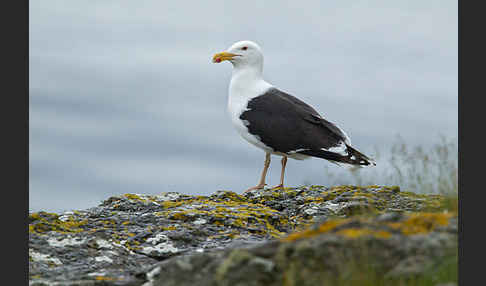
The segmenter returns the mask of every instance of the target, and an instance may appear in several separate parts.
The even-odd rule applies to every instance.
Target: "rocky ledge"
[[[373,273],[391,279],[414,277],[430,269],[436,269],[451,257],[457,257],[457,213],[446,210],[447,199],[439,195],[420,195],[409,192],[401,192],[398,187],[376,186],[340,186],[328,188],[323,186],[304,186],[279,190],[257,190],[241,195],[228,191],[219,191],[209,196],[192,196],[172,192],[156,195],[126,194],[109,198],[96,207],[84,210],[66,212],[59,214],[39,212],[29,214],[29,285],[144,285],[322,285],[322,281],[341,279],[354,267],[373,267]]]

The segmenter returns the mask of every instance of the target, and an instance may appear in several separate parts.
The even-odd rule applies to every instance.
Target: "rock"
[[[322,282],[346,272],[351,263],[373,265],[374,269],[388,277],[407,277],[420,274],[432,264],[440,262],[443,257],[447,256],[450,250],[457,248],[457,235],[438,230],[443,223],[443,219],[450,219],[452,214],[416,214],[403,216],[394,223],[376,221],[374,218],[351,218],[336,220],[329,220],[316,228],[293,234],[279,240],[244,249],[228,249],[218,252],[195,254],[181,258],[175,257],[158,264],[154,269],[158,269],[162,275],[148,282],[143,286],[177,285],[322,285]],[[411,233],[410,224],[413,220],[426,228],[418,227]],[[183,259],[186,270],[180,267],[180,261]],[[187,269],[198,269],[194,272],[188,272]]]
[[[305,186],[298,188],[286,188],[282,190],[255,190],[242,195],[227,191],[219,191],[209,196],[191,196],[172,192],[155,195],[127,194],[109,198],[94,208],[57,214],[42,212],[29,214],[29,279],[32,285],[281,285],[284,278],[286,285],[310,285],[332,272],[340,273],[347,261],[363,257],[362,248],[379,258],[375,264],[391,277],[417,274],[423,269],[422,265],[433,263],[457,242],[457,216],[441,212],[444,197],[434,195],[421,195],[399,191],[397,187],[375,186],[341,186],[329,188],[321,186]]]

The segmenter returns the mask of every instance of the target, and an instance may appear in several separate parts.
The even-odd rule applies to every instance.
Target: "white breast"
[[[232,123],[237,131],[245,140],[267,152],[273,152],[273,149],[262,143],[258,137],[249,133],[247,126],[249,122],[240,119],[241,114],[248,109],[248,102],[253,98],[263,94],[273,86],[262,79],[249,78],[243,75],[233,74],[229,88],[228,109]]]

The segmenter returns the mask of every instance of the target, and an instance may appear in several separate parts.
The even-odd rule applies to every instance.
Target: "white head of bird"
[[[261,72],[263,68],[263,54],[261,49],[257,43],[250,41],[240,41],[235,43],[229,48],[225,51],[218,53],[213,56],[213,63],[219,63],[225,61],[231,62],[235,69],[239,69],[243,68],[245,69],[252,68],[257,70]]]

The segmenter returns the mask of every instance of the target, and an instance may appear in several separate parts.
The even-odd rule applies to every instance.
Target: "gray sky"
[[[297,1],[72,1],[50,0],[46,1],[30,1],[29,70],[30,99],[29,110],[30,121],[29,132],[30,209],[56,211],[91,207],[110,196],[129,192],[153,194],[166,191],[177,191],[190,194],[207,194],[222,189],[240,192],[256,184],[263,164],[263,152],[244,141],[233,129],[226,110],[228,87],[231,74],[231,63],[211,64],[211,56],[240,40],[253,40],[262,47],[265,57],[264,75],[267,81],[309,103],[324,116],[345,130],[358,150],[370,154],[375,146],[384,148],[394,142],[398,133],[410,144],[430,145],[437,142],[440,134],[457,139],[458,39],[457,1],[306,1],[304,5]],[[323,167],[338,168],[324,160],[313,159],[288,162],[286,175],[287,186],[298,185],[305,181],[326,185]],[[277,185],[280,171],[279,158],[274,156],[267,180],[270,185]]]

